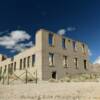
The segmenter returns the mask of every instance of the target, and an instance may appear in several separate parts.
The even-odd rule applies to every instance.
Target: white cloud
[[[77,29],[74,27],[69,27],[68,26],[67,31],[75,31]]]
[[[33,45],[32,42],[32,41],[28,43],[21,43],[19,42],[24,42],[26,40],[30,40],[31,36],[25,31],[19,30],[14,31],[10,32],[8,36],[7,35],[0,37],[0,45],[3,46],[8,49],[12,49],[11,52],[14,51],[12,52],[17,51],[21,51],[27,48],[27,47],[31,47]]]
[[[95,64],[100,64],[100,56],[92,63]]]
[[[15,47],[14,45],[11,51],[12,52],[16,52],[17,51],[18,52],[26,50],[27,48],[33,46],[33,44],[31,40],[30,42],[25,44],[25,43],[16,44]]]
[[[11,32],[11,36],[13,40],[20,41],[29,40],[30,39],[30,35],[26,32],[24,31],[20,31],[16,30],[18,31],[13,31]]]
[[[89,56],[92,56],[92,53],[90,49],[88,49],[88,52]]]
[[[60,29],[57,33],[60,35],[64,35],[66,33],[66,29]]]
[[[74,27],[69,27],[66,29],[62,29],[58,30],[58,32],[57,33],[61,35],[67,34],[65,33],[67,32],[71,32],[76,30],[76,28]]]

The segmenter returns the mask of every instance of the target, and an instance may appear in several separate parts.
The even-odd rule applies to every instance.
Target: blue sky
[[[98,0],[0,0],[0,52],[9,56],[11,56],[15,55],[18,51],[23,50],[20,48],[26,48],[32,46],[32,41],[33,41],[36,30],[43,28],[47,29],[51,31],[57,32],[62,29],[65,30],[65,35],[71,38],[82,41],[88,44],[90,50],[92,54],[90,57],[90,59],[93,63],[96,59],[99,59],[100,53],[100,45],[99,47],[100,39],[100,1]],[[13,37],[17,37],[16,35],[17,33],[22,35],[17,35],[20,36],[16,39]],[[21,39],[22,37],[23,39],[23,40]],[[7,45],[11,44],[10,45],[10,46]],[[28,36],[29,38],[26,37]],[[12,42],[11,40],[12,38]]]

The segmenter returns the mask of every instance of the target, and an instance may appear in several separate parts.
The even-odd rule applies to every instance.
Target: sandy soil
[[[74,83],[76,82],[64,83],[55,83],[41,82],[43,83],[39,83],[37,84],[33,83],[13,85],[0,85],[0,100],[100,100],[100,83],[98,82],[78,82]]]

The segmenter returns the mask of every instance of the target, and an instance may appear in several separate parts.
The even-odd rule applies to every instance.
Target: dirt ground
[[[37,84],[33,83],[24,84],[6,85],[0,85],[0,100],[100,100],[100,83],[98,82],[72,82],[66,83],[68,82],[60,83],[62,82],[57,83],[43,82]]]

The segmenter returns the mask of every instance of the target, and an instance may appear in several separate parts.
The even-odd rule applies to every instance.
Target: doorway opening
[[[87,67],[87,63],[86,65],[87,61],[85,59],[84,61],[84,68],[86,71]]]
[[[55,79],[56,79],[56,71],[52,72],[52,78]]]

